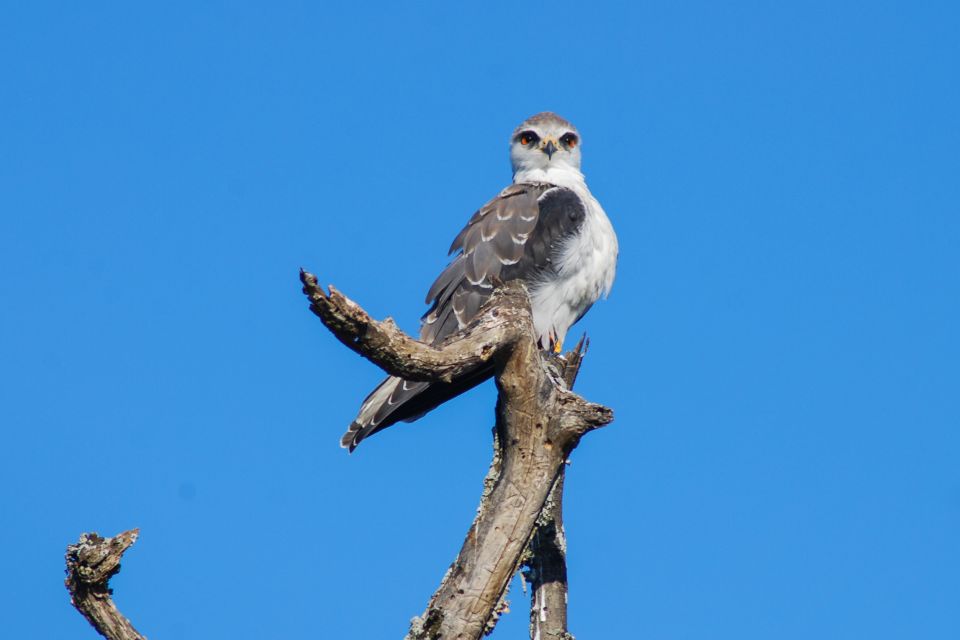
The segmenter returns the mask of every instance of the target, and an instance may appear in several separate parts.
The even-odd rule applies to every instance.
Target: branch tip
[[[120,570],[121,556],[139,539],[139,528],[134,528],[111,538],[104,538],[96,533],[82,533],[78,542],[67,547],[65,584],[71,596],[71,601],[74,606],[101,635],[109,640],[144,640],[142,636],[118,610],[112,600],[112,591],[109,587],[109,579]]]

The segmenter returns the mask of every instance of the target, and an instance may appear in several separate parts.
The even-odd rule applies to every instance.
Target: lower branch
[[[563,495],[566,465],[561,469],[542,512],[524,558],[524,578],[531,586],[530,638],[538,640],[572,640],[573,636],[569,633],[567,619],[568,597],[568,586],[566,562],[566,543],[562,512]],[[572,389],[589,346],[589,342],[584,335],[573,350],[562,358],[561,374],[567,389]]]
[[[524,577],[531,586],[530,638],[540,640],[573,640],[567,629],[567,607],[568,589],[566,559],[566,543],[562,515],[564,472],[562,470],[550,493],[532,538],[524,562]]]
[[[112,591],[108,585],[110,578],[120,570],[120,561],[124,552],[136,542],[140,530],[134,529],[122,533],[112,538],[103,538],[95,533],[82,534],[78,543],[68,546],[66,556],[67,576],[65,583],[71,595],[72,604],[102,636],[110,640],[146,640],[118,610],[112,600]]]

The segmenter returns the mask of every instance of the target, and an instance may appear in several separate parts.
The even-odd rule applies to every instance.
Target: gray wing
[[[463,328],[476,317],[477,312],[493,291],[493,278],[507,281],[518,278],[532,284],[552,276],[559,252],[567,239],[579,230],[585,217],[585,208],[579,197],[571,190],[546,184],[521,184],[511,186],[477,212],[453,242],[449,253],[460,252],[435,281],[428,292],[426,300],[433,307],[422,317],[421,340],[435,343]]]
[[[506,189],[474,214],[452,243],[449,253],[457,254],[432,285],[427,295],[431,308],[422,318],[421,339],[425,342],[436,344],[469,324],[493,291],[492,278],[508,281],[517,278],[532,283],[551,276],[557,255],[566,240],[578,231],[585,219],[585,208],[579,197],[571,190],[547,184],[515,184]],[[388,377],[366,398],[356,418],[341,439],[341,445],[352,450],[365,438],[400,421],[412,421],[434,408],[489,378],[493,373],[492,369],[477,372],[468,379],[449,384],[406,381],[395,377]]]

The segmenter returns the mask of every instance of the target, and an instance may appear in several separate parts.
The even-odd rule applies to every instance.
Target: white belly
[[[608,295],[614,281],[618,249],[617,239],[611,224],[601,207],[585,187],[577,189],[586,206],[586,216],[580,233],[572,238],[562,250],[556,279],[533,286],[531,296],[534,323],[542,347],[547,348],[554,342],[562,342],[570,328],[588,308],[602,296]]]

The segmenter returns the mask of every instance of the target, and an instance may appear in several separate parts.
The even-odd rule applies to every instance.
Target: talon
[[[556,354],[560,354],[562,351],[562,344],[563,344],[562,340],[554,343],[553,349],[553,353]]]

